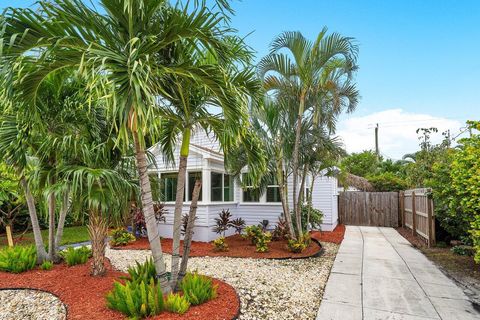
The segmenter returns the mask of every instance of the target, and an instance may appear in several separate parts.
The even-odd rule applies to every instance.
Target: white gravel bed
[[[189,270],[196,270],[203,274],[224,280],[236,289],[241,301],[241,312],[240,319],[244,320],[263,319],[276,320],[274,319],[284,320],[315,319],[329,274],[339,245],[328,243],[322,243],[325,251],[321,257],[306,259],[273,260],[265,259],[252,259],[217,257],[194,257],[189,259]],[[151,255],[149,250],[113,250],[107,249],[107,256],[111,261],[114,267],[125,272],[129,266],[134,265],[136,261],[142,262]],[[165,253],[165,261],[169,271],[171,256]]]
[[[55,296],[46,292],[35,290],[21,290],[10,289],[6,290],[0,290],[0,320],[16,320],[20,319],[41,320],[61,320],[66,319],[66,309],[63,303]]]

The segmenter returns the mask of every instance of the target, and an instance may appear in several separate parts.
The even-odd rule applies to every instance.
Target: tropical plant
[[[53,267],[53,262],[51,261],[44,261],[39,267],[41,270],[48,271],[52,269]]]
[[[218,238],[213,241],[214,250],[217,251],[224,252],[229,251],[229,247],[224,236]]]
[[[256,248],[256,252],[258,252],[263,253],[268,251],[268,243],[270,243],[272,238],[272,236],[270,232],[262,232],[256,239],[255,244]]]
[[[229,226],[234,228],[236,234],[240,235],[245,227],[246,223],[245,220],[240,217],[230,221]]]
[[[224,209],[218,214],[218,218],[214,218],[216,224],[213,228],[213,231],[218,234],[221,234],[224,238],[226,233],[226,232],[229,228],[231,225],[231,218],[232,216],[229,210],[230,209]]]
[[[0,271],[4,271],[14,273],[19,273],[33,269],[35,267],[37,259],[36,254],[36,250],[34,246],[15,246],[13,247],[7,247],[0,250]]]
[[[285,240],[289,238],[288,226],[286,221],[283,217],[279,217],[274,229],[272,233],[272,240],[275,241]]]
[[[188,59],[178,59],[176,46],[189,45],[194,48],[203,48],[207,52],[218,53],[218,57],[224,57],[224,47],[218,39],[230,30],[224,26],[222,15],[207,9],[203,2],[183,10],[163,0],[136,1],[124,0],[100,0],[103,11],[99,12],[96,8],[79,0],[40,1],[39,10],[27,9],[12,9],[7,11],[2,22],[2,39],[3,59],[20,66],[14,72],[21,71],[20,92],[34,102],[38,95],[40,84],[50,73],[60,69],[80,67],[81,74],[87,78],[89,93],[99,96],[113,119],[113,126],[118,133],[117,145],[129,146],[132,137],[142,195],[142,207],[145,215],[149,240],[158,275],[161,279],[161,287],[168,291],[166,273],[153,209],[151,187],[147,171],[146,136],[156,139],[158,131],[156,117],[159,96],[171,96],[166,90],[181,79],[185,78],[220,92],[219,80],[224,77],[214,77],[215,70],[191,64]],[[181,217],[176,218],[175,249],[177,253]],[[33,68],[23,68],[22,63],[28,60]],[[225,0],[218,3],[225,8]],[[237,106],[232,103],[224,105]],[[32,49],[37,53],[33,56]]]
[[[3,163],[0,163],[0,226],[5,228],[8,244],[11,248],[13,245],[13,235],[12,233],[15,221],[17,217],[21,212],[20,210],[24,203],[24,198],[18,182],[19,180],[14,171]]]
[[[205,276],[199,274],[195,272],[196,273],[187,273],[180,283],[180,287],[182,291],[183,295],[186,299],[191,305],[198,305],[204,303],[217,297],[217,290],[218,286],[213,284],[212,279]]]
[[[301,215],[300,208],[302,192],[298,192],[300,167],[299,154],[303,122],[307,111],[316,127],[320,124],[326,123],[333,130],[336,116],[345,109],[352,112],[358,101],[358,93],[350,77],[356,69],[355,63],[358,48],[354,43],[352,38],[344,37],[336,33],[328,35],[325,27],[319,34],[315,42],[308,41],[300,32],[285,32],[272,41],[271,53],[262,59],[259,65],[259,73],[264,82],[265,91],[275,93],[277,98],[290,102],[291,109],[296,115],[293,145],[291,159],[293,185],[292,190],[292,197],[296,223],[299,227],[297,236],[301,238]],[[284,49],[290,53],[283,53]]]
[[[150,282],[141,281],[137,282],[133,282],[127,281],[124,285],[118,282],[114,282],[114,288],[107,294],[106,298],[108,308],[119,311],[129,317],[134,319],[143,318],[154,316],[160,313],[164,310],[164,302],[162,290],[160,286],[156,285],[153,279],[150,279]]]
[[[262,229],[260,226],[256,225],[250,225],[252,226],[247,226],[244,230],[245,233],[241,236],[244,238],[250,240],[252,245],[256,245],[256,244],[258,240],[262,235],[263,234]]]
[[[181,138],[180,154],[178,164],[178,177],[174,216],[173,252],[172,257],[172,283],[176,283],[179,271],[179,261],[181,214],[184,199],[185,181],[191,136],[198,130],[202,130],[207,133],[212,132],[219,141],[221,147],[225,154],[238,142],[248,124],[248,111],[249,95],[255,94],[260,87],[258,81],[249,65],[251,54],[241,38],[231,34],[226,34],[227,29],[217,28],[218,35],[224,35],[217,38],[216,48],[199,52],[196,47],[186,42],[184,46],[178,46],[172,52],[176,59],[189,64],[208,75],[208,82],[203,79],[193,81],[184,77],[173,75],[169,80],[165,105],[162,111],[162,116],[165,122],[162,131],[161,146],[169,161],[173,161],[173,151],[178,139]],[[221,50],[221,57],[212,49]],[[211,113],[215,108],[220,113]],[[242,71],[239,67],[246,67]]]
[[[111,237],[110,244],[113,246],[124,246],[136,240],[135,236],[122,227],[115,229],[111,231]]]
[[[66,263],[68,266],[72,266],[80,264],[85,264],[91,256],[92,254],[92,250],[85,246],[83,246],[79,248],[69,247],[63,251],[60,252],[60,254],[64,259]]]
[[[165,299],[165,309],[170,312],[181,314],[183,314],[189,310],[190,304],[185,296],[179,295],[181,294],[177,294],[169,293]]]
[[[309,233],[304,233],[301,238],[297,239],[290,239],[288,242],[287,246],[290,251],[294,253],[300,253],[304,251],[310,244],[311,240]]]
[[[156,281],[156,272],[154,263],[152,258],[148,258],[144,263],[140,263],[136,260],[136,266],[129,267],[127,271],[129,275],[128,279],[130,282],[137,283],[141,282],[148,283],[152,280]]]

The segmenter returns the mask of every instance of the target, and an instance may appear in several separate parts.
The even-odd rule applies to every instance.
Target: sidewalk
[[[433,319],[459,319],[463,320],[480,319],[480,314],[473,307],[461,290],[430,261],[420,252],[411,246],[396,230],[389,228],[347,226],[344,240],[341,245],[329,278],[318,314],[317,319],[324,320],[337,319],[341,320],[372,319],[395,319],[410,320]]]

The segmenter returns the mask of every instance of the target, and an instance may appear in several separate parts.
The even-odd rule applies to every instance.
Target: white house
[[[273,184],[260,196],[249,188],[242,189],[239,182],[225,172],[224,163],[224,157],[220,150],[218,142],[212,137],[207,135],[202,131],[197,131],[192,135],[187,168],[186,191],[183,209],[183,215],[188,213],[195,180],[197,176],[201,176],[202,186],[198,204],[197,215],[194,232],[194,240],[209,242],[219,237],[211,230],[215,224],[214,220],[223,209],[229,209],[232,214],[233,218],[243,217],[247,225],[255,225],[266,219],[273,228],[282,212],[278,186]],[[179,168],[175,165],[167,165],[158,146],[154,146],[149,150],[155,157],[157,166],[150,166],[149,173],[151,178],[154,200],[164,202],[167,210],[166,223],[161,222],[158,227],[161,237],[172,238],[174,204],[176,195],[177,173]],[[322,231],[332,231],[338,223],[337,196],[337,178],[323,176],[315,178],[315,185],[313,191],[313,206],[323,212],[324,216]],[[174,158],[179,159],[179,146],[174,153]],[[292,182],[290,177],[288,189],[292,191]],[[232,235],[234,230],[229,230]]]

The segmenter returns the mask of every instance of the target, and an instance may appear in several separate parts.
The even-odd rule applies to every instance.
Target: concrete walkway
[[[473,319],[480,319],[480,314],[473,307],[461,290],[418,250],[414,248],[394,228],[361,227],[347,226],[346,233],[333,266],[325,291],[318,314],[317,319],[325,320],[336,319],[342,320],[371,319],[409,320],[432,319],[460,319],[464,320]]]

